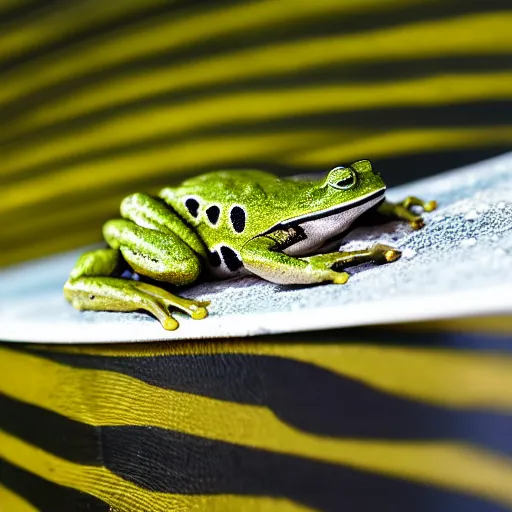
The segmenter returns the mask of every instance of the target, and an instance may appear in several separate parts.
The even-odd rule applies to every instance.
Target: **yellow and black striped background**
[[[102,222],[115,215],[122,195],[139,190],[151,191],[206,169],[255,166],[284,173],[324,170],[349,159],[372,158],[390,184],[397,184],[508,151],[512,148],[512,6],[509,0],[127,0],[0,0],[0,266],[99,241]],[[324,332],[212,342],[67,347],[0,344],[0,511],[12,512],[106,511],[110,512],[211,511],[449,511],[492,512],[512,509],[512,327],[510,317],[389,328]]]
[[[304,511],[308,510],[496,512],[512,509],[512,347],[506,319],[494,319],[496,333],[477,334],[459,322],[425,329],[349,330],[231,341],[88,346],[0,346],[0,501],[8,511],[210,511]],[[481,331],[494,324],[478,323]]]

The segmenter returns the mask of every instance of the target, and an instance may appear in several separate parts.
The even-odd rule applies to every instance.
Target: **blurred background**
[[[121,197],[136,190],[152,192],[201,171],[220,168],[257,167],[285,174],[327,170],[338,164],[365,157],[373,160],[391,186],[506,152],[512,148],[512,6],[509,0],[312,0],[125,0],[116,3],[99,0],[0,0],[0,219],[2,247],[0,265],[6,265],[101,240],[101,223],[116,214]]]

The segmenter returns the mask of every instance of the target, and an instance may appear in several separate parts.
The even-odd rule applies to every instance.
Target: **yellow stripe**
[[[340,375],[355,379],[377,389],[397,395],[434,404],[460,408],[479,408],[512,411],[512,358],[499,354],[477,353],[459,350],[410,348],[363,345],[344,339],[343,344],[296,343],[288,343],[279,339],[272,343],[258,343],[245,341],[180,343],[176,342],[149,344],[139,344],[84,346],[67,346],[51,347],[50,350],[110,357],[139,357],[199,354],[245,354],[277,356],[316,365]],[[411,340],[416,335],[411,332]]]
[[[153,4],[169,3],[164,0],[124,0],[120,2],[105,3],[100,0],[87,0],[87,2],[72,2],[61,4],[45,13],[19,23],[14,24],[0,32],[0,59],[14,56],[25,51],[50,43],[92,26],[100,22],[104,23],[121,15],[125,15],[147,9]]]
[[[381,83],[307,87],[291,90],[287,89],[233,94],[175,106],[150,108],[136,111],[130,115],[121,115],[100,123],[94,123],[76,133],[66,133],[31,144],[29,152],[25,150],[25,144],[15,146],[3,155],[2,174],[13,176],[32,167],[75,155],[152,139],[164,135],[169,138],[186,132],[246,122],[273,121],[285,117],[374,108],[436,105],[449,105],[460,102],[512,98],[512,73],[502,73],[446,75],[388,83]],[[10,125],[9,133],[16,134],[15,122]],[[26,125],[26,116],[21,123]]]
[[[385,10],[404,4],[399,0],[346,0],[342,3],[337,0],[324,0],[316,2],[297,2],[293,0],[268,0],[248,4],[244,3],[211,12],[199,12],[187,18],[176,20],[174,12],[160,19],[159,23],[151,22],[133,27],[128,27],[119,31],[108,39],[76,49],[69,55],[53,58],[43,67],[40,62],[21,67],[4,78],[0,92],[0,101],[10,102],[42,87],[68,79],[134,59],[152,55],[165,50],[171,50],[208,39],[219,38],[234,32],[242,33],[253,30],[273,28],[278,31],[284,22],[290,24],[296,21],[305,20],[320,14],[324,16],[353,12],[364,12],[381,8]],[[153,83],[155,78],[150,73],[147,78]],[[409,0],[416,5],[421,0]]]
[[[35,357],[0,348],[0,391],[12,397],[48,409],[65,416],[94,426],[115,425],[150,425],[226,442],[341,464],[386,475],[437,485],[441,487],[476,495],[512,505],[512,462],[502,457],[458,443],[426,442],[397,442],[346,440],[311,435],[292,428],[280,422],[273,413],[264,407],[232,403],[154,387],[125,375],[104,371],[74,369]],[[98,481],[100,475],[89,475],[90,481]],[[11,457],[21,451],[21,446],[11,452]],[[32,454],[27,454],[25,460],[32,460]],[[1,450],[6,443],[0,442]]]
[[[9,489],[5,487],[0,484],[0,510],[6,512],[37,512],[37,509],[30,504],[21,497],[13,492]]]
[[[181,511],[201,511],[236,512],[243,511],[254,512],[263,510],[293,512],[305,512],[312,509],[290,502],[289,500],[260,497],[225,495],[182,495],[148,491],[137,486],[119,477],[103,467],[95,467],[76,464],[57,457],[18,439],[0,430],[0,456],[12,463],[47,480],[60,485],[73,488],[97,497],[118,510],[139,512],[146,511],[158,512]]]
[[[399,130],[383,130],[383,132],[366,136],[361,136],[356,139],[345,142],[341,138],[336,142],[328,142],[326,137],[324,147],[316,148],[312,150],[308,149],[297,153],[287,161],[288,164],[306,166],[311,165],[319,167],[325,166],[332,167],[333,162],[344,161],[367,155],[371,158],[419,153],[419,152],[432,153],[438,152],[444,149],[467,148],[472,148],[501,145],[509,145],[512,141],[512,126],[495,126],[470,128],[461,127],[451,128],[407,128]]]

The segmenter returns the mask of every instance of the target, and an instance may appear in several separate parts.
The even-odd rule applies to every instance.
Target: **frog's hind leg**
[[[201,319],[207,316],[206,302],[196,301],[178,297],[157,286],[146,283],[114,277],[112,275],[124,260],[119,249],[101,249],[84,254],[79,259],[64,287],[64,294],[74,307],[80,310],[113,311],[129,311],[144,310],[154,315],[166,330],[175,330],[179,325],[169,312],[169,307],[177,308],[187,313],[194,319]]]

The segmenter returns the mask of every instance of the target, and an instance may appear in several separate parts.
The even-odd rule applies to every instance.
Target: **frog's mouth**
[[[282,222],[270,229],[274,230],[276,228],[287,228],[295,225],[318,220],[342,213],[351,210],[367,210],[381,203],[385,198],[386,187],[383,188],[347,203],[317,212],[293,218]]]

